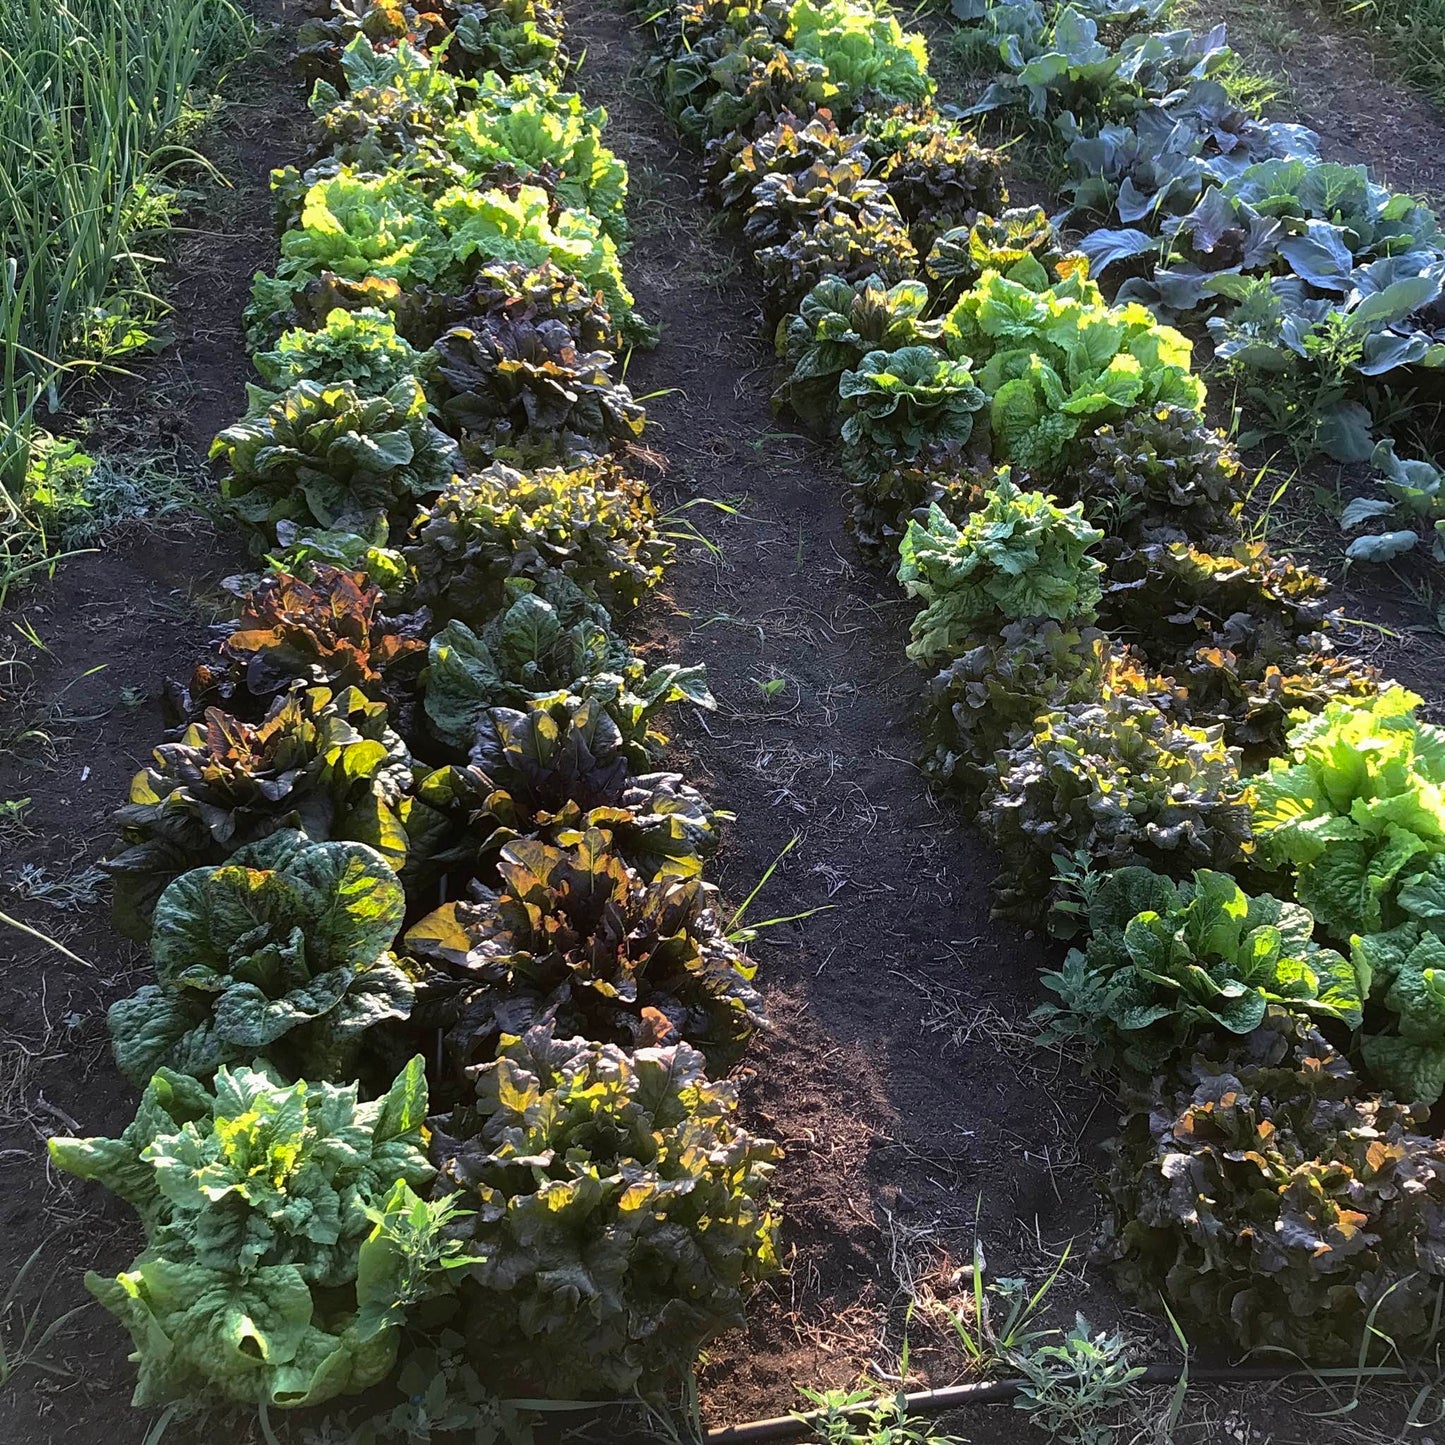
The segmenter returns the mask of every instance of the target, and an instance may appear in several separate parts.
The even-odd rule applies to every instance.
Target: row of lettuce
[[[1080,941],[1049,974],[1045,1030],[1119,1076],[1127,1109],[1108,1175],[1116,1220],[1107,1245],[1123,1280],[1210,1338],[1336,1361],[1389,1337],[1402,1349],[1426,1341],[1445,1277],[1445,1148],[1425,1127],[1445,1079],[1445,734],[1417,718],[1418,699],[1331,647],[1325,582],[1240,533],[1244,475],[1230,444],[1206,427],[1188,340],[1136,301],[1106,305],[1084,255],[1064,252],[1042,211],[1005,210],[998,158],[936,108],[924,41],[872,0],[687,0],[654,14],[654,77],[672,117],[700,146],[706,190],[752,245],[779,357],[776,404],[838,441],[854,533],[919,603],[907,652],[927,673],[924,764],[932,778],[974,803],[1003,860],[997,908]]]
[[[384,1382],[402,1358],[414,1433],[447,1418],[458,1380],[498,1395],[604,1398],[672,1389],[712,1337],[740,1323],[745,1289],[775,1267],[776,1216],[767,1197],[777,1146],[739,1127],[735,1086],[719,1081],[762,1020],[752,964],[728,935],[702,870],[724,816],[679,775],[657,770],[661,708],[713,705],[702,668],[644,661],[616,626],[660,581],[672,548],[636,468],[645,416],[620,378],[618,348],[647,334],[621,276],[628,171],[602,140],[603,114],[560,85],[570,60],[555,8],[444,3],[433,13],[339,1],[300,31],[321,138],[310,169],[274,174],[283,231],[276,274],[258,277],[247,321],[260,377],[247,416],[215,441],[227,504],[265,553],[264,571],[233,581],[240,607],[189,680],[166,689],[175,730],[134,781],[112,870],[119,926],[148,943],[155,977],[108,1015],[117,1066],[145,1092],[121,1137],[52,1140],[54,1162],[111,1189],[139,1213],[147,1244],[130,1268],[86,1283],[134,1336],[138,1404],[312,1405]]]
[[[1239,64],[1221,25],[1205,34],[1165,27],[1173,0],[1076,0],[1064,5],[1028,0],[954,0],[953,11],[1000,75],[967,114],[1003,113],[1034,133],[1065,170],[1069,224],[1085,231],[1080,244],[1097,274],[1117,286],[1117,300],[1142,300],[1159,318],[1206,324],[1216,357],[1237,377],[1256,426],[1343,463],[1373,463],[1375,493],[1354,499],[1341,517],[1353,561],[1385,562],[1417,548],[1445,559],[1445,478],[1432,458],[1440,449],[1439,406],[1445,398],[1445,236],[1431,207],[1372,182],[1365,167],[1322,159],[1319,136],[1302,125],[1260,120],[1235,101],[1229,81]],[[1385,432],[1422,454],[1407,460]]]

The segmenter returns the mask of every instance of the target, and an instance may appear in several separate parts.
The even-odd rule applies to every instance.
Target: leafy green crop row
[[[522,1420],[499,1396],[660,1396],[677,1386],[709,1339],[740,1323],[746,1289],[777,1266],[768,1180],[780,1151],[739,1126],[735,1085],[717,1080],[765,1020],[751,962],[728,933],[703,872],[722,814],[677,774],[657,770],[669,705],[714,706],[703,668],[642,660],[617,621],[651,592],[672,557],[645,486],[628,470],[646,419],[621,379],[613,348],[648,335],[622,280],[627,168],[603,143],[605,116],[559,85],[568,59],[558,13],[544,5],[410,7],[340,1],[301,31],[321,143],[307,170],[274,173],[284,230],[275,274],[257,276],[249,319],[259,374],[247,416],[215,440],[223,496],[265,560],[239,583],[239,612],[189,679],[165,690],[173,730],[134,780],[110,868],[118,927],[149,945],[154,977],[108,1014],[117,1065],[145,1094],[120,1138],[51,1141],[57,1165],[113,1189],[141,1215],[147,1247],[127,1270],[86,1282],[134,1337],[138,1404],[312,1406],[430,1368],[443,1372],[403,1404],[417,1433],[468,1410],[521,1440]],[[814,45],[839,43],[821,11]]]
[[[907,653],[927,671],[924,766],[976,806],[1003,859],[998,908],[1081,940],[1045,982],[1057,998],[1039,1017],[1049,1036],[1086,1045],[1094,1064],[1123,1074],[1131,1096],[1109,1183],[1119,1211],[1112,1247],[1124,1279],[1212,1336],[1291,1349],[1317,1361],[1356,1360],[1378,1321],[1407,1349],[1445,1283],[1445,1147],[1423,1127],[1442,1090],[1445,902],[1437,909],[1444,751],[1413,699],[1333,647],[1326,583],[1241,534],[1242,470],[1230,444],[1206,427],[1188,340],[1136,301],[1107,304],[1083,254],[1066,252],[1041,211],[1004,210],[998,161],[932,106],[925,51],[880,2],[834,0],[831,28],[869,38],[870,80],[813,43],[814,8],[699,0],[656,13],[655,77],[678,124],[700,143],[708,190],[753,244],[780,356],[776,403],[839,442],[854,529],[920,604]],[[987,16],[1010,74],[981,105],[1018,104],[1089,139],[1167,102],[1213,115],[1220,37],[1126,35],[1163,11],[1151,0],[1052,11],[1030,0],[986,5],[960,0],[965,17]],[[1362,193],[1387,270],[1425,222],[1415,209]],[[1210,143],[1252,185],[1235,149],[1303,146],[1290,128],[1228,130]],[[947,196],[936,217],[908,209],[918,194]],[[1132,154],[1145,168],[1155,139],[1138,139]]]

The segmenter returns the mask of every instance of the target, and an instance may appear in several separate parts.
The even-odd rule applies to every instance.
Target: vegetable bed
[[[1416,696],[1346,649],[1331,586],[1244,524],[1251,478],[1209,404],[1168,269],[1106,294],[1096,274],[1164,243],[1098,232],[1077,249],[1040,209],[1009,206],[1009,162],[939,102],[925,39],[872,0],[700,5],[647,10],[642,38],[593,48],[549,7],[335,5],[295,31],[312,90],[315,147],[273,177],[281,255],[254,283],[244,325],[259,383],[211,449],[227,514],[255,545],[203,661],[164,687],[167,732],[133,782],[107,860],[117,928],[147,950],[151,973],[109,1009],[109,1046],[142,1102],[114,1138],[48,1130],[50,1163],[125,1200],[145,1233],[136,1259],[86,1284],[134,1339],[135,1402],[178,1430],[196,1407],[298,1438],[309,1426],[416,1440],[449,1424],[483,1439],[531,1439],[527,1399],[678,1404],[701,1362],[710,1417],[773,1413],[812,1371],[867,1358],[874,1328],[929,1334],[960,1307],[971,1240],[1022,1223],[1079,1233],[1098,1083],[1119,1098],[1099,1256],[1132,1301],[1231,1354],[1278,1349],[1316,1366],[1399,1361],[1432,1346],[1445,1276],[1445,1152],[1429,1117],[1445,1086],[1445,739]],[[637,53],[729,238],[675,269],[687,287],[736,247],[750,268],[707,299],[678,301],[664,237],[676,196],[628,93],[622,142],[582,96],[627,83]],[[1419,277],[1436,265],[1433,213],[1360,182],[1384,249],[1348,265],[1390,269],[1362,314],[1403,348],[1391,366],[1436,365]],[[1312,437],[1386,468],[1388,503],[1429,515],[1430,478],[1361,430],[1377,423],[1344,378]],[[1029,1032],[1089,1080],[1053,1087],[1068,1163],[1034,1115],[1040,1075],[983,1040],[1034,1002],[1035,974],[1047,997]],[[776,864],[773,977],[747,957],[758,933],[713,885],[728,802],[740,815],[723,867],[734,899]],[[1328,294],[1307,246],[1361,227],[1263,206],[1254,191],[1229,203],[1279,217],[1270,255]],[[1150,102],[1213,53],[1177,35],[1136,60]],[[747,294],[771,343],[775,427],[747,419],[757,393]],[[1210,321],[1220,362],[1256,309],[1251,290],[1199,284],[1238,305]],[[659,444],[686,458],[690,517],[657,501]],[[1299,378],[1320,354],[1298,328],[1251,343]],[[976,1131],[1015,1175],[985,1208],[977,1194]],[[940,815],[895,752],[910,711]],[[720,716],[695,656],[717,652],[726,684]],[[722,581],[751,525],[767,528],[738,582]],[[1294,166],[1301,134],[1279,126],[1258,139]],[[843,752],[804,756],[807,729],[828,743],[841,705]],[[641,237],[627,159],[648,164]],[[917,1241],[933,1241],[927,1290],[911,1274]],[[1122,31],[1155,15],[1138,5],[1101,18]],[[845,521],[867,571],[843,560],[834,541]],[[633,242],[657,310],[633,298]]]

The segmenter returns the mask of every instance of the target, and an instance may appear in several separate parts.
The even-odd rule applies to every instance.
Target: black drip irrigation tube
[[[1015,1379],[952,1386],[906,1394],[903,1398],[908,1414],[931,1416],[971,1406],[1013,1403],[1029,1382]],[[751,1445],[755,1442],[795,1441],[815,1422],[824,1418],[825,1411],[813,1410],[798,1415],[765,1419],[709,1431],[703,1438],[706,1445]],[[1303,1373],[1298,1366],[1243,1366],[1187,1369],[1190,1382],[1221,1384],[1242,1384],[1254,1382],[1278,1382]],[[1133,1384],[1155,1386],[1176,1384],[1186,1371],[1183,1365],[1156,1364],[1146,1367]],[[882,1397],[839,1412],[848,1418],[860,1417],[880,1403],[891,1404],[894,1397]]]

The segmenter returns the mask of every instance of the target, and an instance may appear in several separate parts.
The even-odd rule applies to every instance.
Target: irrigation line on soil
[[[930,1416],[965,1407],[1012,1403],[1029,1384],[1022,1378],[951,1386],[905,1394],[903,1398],[908,1414]],[[706,1445],[753,1445],[757,1442],[796,1440],[827,1412],[815,1410],[784,1417],[775,1417],[709,1431],[703,1438]],[[1188,1380],[1199,1383],[1230,1384],[1253,1382],[1277,1382],[1306,1373],[1297,1366],[1243,1366],[1188,1370]],[[1187,1366],[1174,1364],[1154,1364],[1146,1367],[1133,1383],[1145,1386],[1176,1385]],[[880,1403],[891,1404],[896,1397],[888,1396],[862,1402],[841,1412],[847,1418],[861,1418]]]

